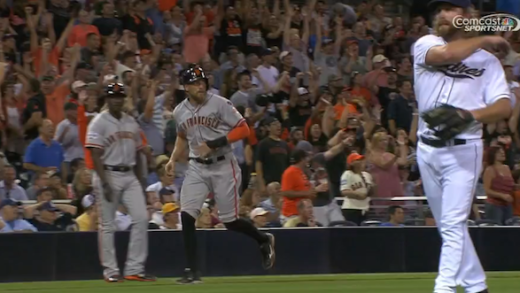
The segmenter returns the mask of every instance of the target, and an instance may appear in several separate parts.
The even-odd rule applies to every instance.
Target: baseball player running
[[[104,277],[107,282],[119,282],[123,280],[119,272],[114,246],[115,216],[118,206],[123,203],[132,219],[132,224],[130,241],[124,279],[139,281],[154,281],[155,277],[145,274],[144,267],[148,251],[148,240],[147,235],[148,217],[143,188],[142,168],[139,153],[142,146],[138,124],[133,118],[123,112],[125,92],[122,84],[116,83],[107,86],[105,93],[105,99],[108,109],[95,117],[88,126],[86,142],[86,146],[91,152],[94,165],[93,187],[101,218],[100,245],[100,257],[104,272]]]
[[[438,275],[435,282],[434,293],[455,293],[458,285],[462,286],[467,293],[487,293],[486,277],[475,250],[467,228],[467,223],[474,195],[474,191],[481,172],[483,151],[482,134],[482,125],[506,119],[511,113],[510,93],[500,61],[490,51],[500,49],[509,50],[507,41],[498,36],[468,37],[467,32],[454,26],[453,19],[457,17],[471,18],[470,0],[434,0],[429,3],[430,11],[435,11],[435,25],[436,35],[428,35],[421,38],[414,44],[414,65],[415,93],[421,118],[419,122],[418,135],[419,139],[417,157],[423,184],[428,201],[443,240]]]
[[[187,264],[183,278],[177,281],[181,284],[196,283],[201,282],[198,266],[195,221],[199,214],[205,200],[211,191],[214,195],[219,213],[219,217],[227,229],[245,234],[258,242],[263,258],[263,264],[266,269],[271,268],[275,261],[274,238],[273,234],[260,232],[252,223],[238,217],[241,171],[237,162],[232,153],[232,143],[246,138],[249,134],[249,128],[244,119],[234,107],[230,101],[220,96],[207,92],[208,86],[208,80],[202,68],[194,64],[184,71],[181,75],[181,80],[188,97],[174,109],[173,115],[178,129],[178,133],[174,150],[169,161],[165,167],[168,174],[173,176],[175,168],[175,162],[181,157],[185,150],[189,147],[189,165],[180,195],[181,217]]]

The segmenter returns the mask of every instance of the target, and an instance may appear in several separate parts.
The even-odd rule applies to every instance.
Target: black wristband
[[[227,138],[225,135],[214,140],[208,141],[206,143],[209,148],[214,149],[225,146],[228,144]]]

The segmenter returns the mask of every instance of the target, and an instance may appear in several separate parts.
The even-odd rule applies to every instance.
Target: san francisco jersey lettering
[[[245,120],[242,116],[236,109],[230,101],[220,96],[214,94],[208,93],[205,103],[195,107],[186,99],[174,109],[173,116],[177,126],[177,130],[179,134],[185,136],[189,143],[190,157],[199,157],[195,150],[201,143],[216,139],[220,137],[225,136],[234,128]],[[224,155],[232,151],[231,145],[229,145],[213,151],[210,156],[212,157]]]

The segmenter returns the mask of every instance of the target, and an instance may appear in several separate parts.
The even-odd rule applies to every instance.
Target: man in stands
[[[19,208],[22,204],[11,199],[5,199],[0,202],[0,233],[17,232],[37,232],[38,230],[31,224],[27,221],[19,218]]]
[[[399,206],[390,206],[388,209],[389,218],[389,222],[383,223],[379,226],[385,226],[389,227],[396,226],[404,226],[405,213],[403,208]]]

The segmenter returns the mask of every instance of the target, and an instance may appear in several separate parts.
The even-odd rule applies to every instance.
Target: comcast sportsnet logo
[[[485,32],[495,32],[520,31],[520,19],[512,15],[508,14],[492,14],[479,18],[465,18],[461,16],[458,16],[453,19],[453,23],[454,27],[463,29],[468,32],[470,31]]]

